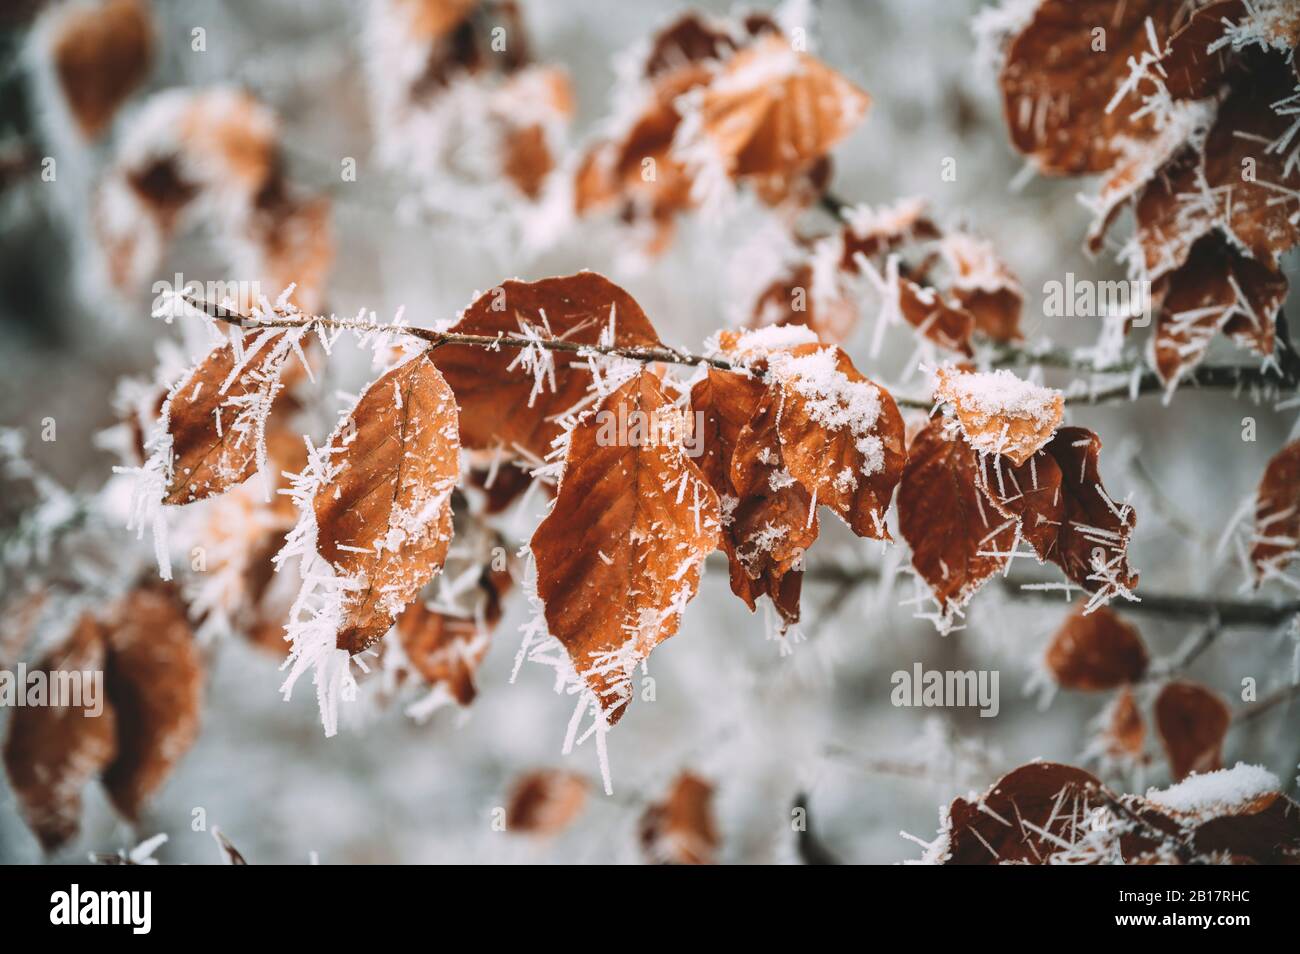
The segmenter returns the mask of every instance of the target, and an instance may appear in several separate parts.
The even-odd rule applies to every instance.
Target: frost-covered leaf
[[[587,799],[588,784],[581,776],[568,772],[553,770],[530,772],[517,780],[510,794],[506,812],[506,827],[508,831],[540,835],[553,835],[567,828],[584,808]]]
[[[732,57],[695,103],[674,142],[674,152],[694,171],[698,182],[712,188],[721,177],[753,180],[767,200],[779,199],[789,192],[798,176],[806,172],[860,123],[871,101],[868,95],[813,57],[795,50],[784,37],[767,35]]]
[[[1127,547],[1137,519],[1131,506],[1114,502],[1101,483],[1098,466],[1101,441],[1092,431],[1078,427],[1062,427],[1045,447],[1018,467],[1005,458],[991,455],[984,460],[984,487],[993,505],[1006,516],[1017,518],[1021,534],[1031,545],[1038,559],[1059,564],[1069,579],[1094,595],[1088,605],[1094,607],[1117,595],[1128,593],[1137,585],[1138,575],[1128,566]]]
[[[902,419],[891,395],[860,374],[842,349],[811,344],[773,352],[767,356],[767,374],[776,400],[776,426],[783,460],[791,475],[812,494],[814,503],[830,507],[859,536],[888,539],[884,518],[906,459]]]
[[[488,349],[449,343],[432,352],[431,358],[450,385],[460,409],[460,436],[465,448],[520,447],[541,459],[562,430],[555,418],[583,402],[592,379],[585,360],[569,352],[536,353],[532,366],[521,366],[521,348]],[[645,313],[627,292],[595,272],[580,272],[573,275],[530,282],[509,281],[475,299],[450,332],[492,336],[521,336],[525,326],[572,343],[596,345],[611,323],[614,330],[612,343],[626,347],[661,345]]]
[[[655,374],[643,371],[606,397],[570,434],[564,472],[553,507],[532,538],[531,547],[537,566],[537,592],[542,601],[548,630],[566,649],[575,674],[592,692],[610,726],[621,718],[631,697],[630,673],[656,646],[676,632],[684,606],[694,596],[705,556],[717,546],[720,523],[718,496],[682,447],[687,425],[681,412],[667,399]]]
[[[975,317],[957,301],[946,297],[933,287],[924,287],[906,278],[901,278],[898,283],[899,296],[898,305],[900,314],[922,335],[940,346],[968,355],[972,354],[970,340],[975,327]]]
[[[55,850],[75,835],[80,826],[82,788],[114,759],[118,748],[115,709],[101,694],[97,700],[88,697],[90,682],[86,678],[80,704],[53,705],[49,696],[39,705],[26,705],[12,710],[4,750],[4,762],[10,785],[26,821],[47,851]],[[102,672],[105,668],[106,648],[104,628],[90,615],[82,617],[65,643],[38,663],[29,673],[29,684],[39,670],[49,691],[52,681],[62,674]],[[18,692],[28,692],[28,685],[16,686]],[[93,701],[102,707],[96,713]]]
[[[979,485],[979,463],[975,453],[959,436],[946,434],[942,419],[936,417],[912,439],[897,496],[899,530],[911,548],[911,564],[931,588],[945,622],[962,609],[988,578],[1005,568],[1015,539],[1015,520],[1006,518],[990,505]]]
[[[1079,768],[1048,762],[1034,762],[1007,773],[974,801],[956,797],[949,807],[940,843],[935,846],[935,858],[945,865],[1015,863],[1044,864],[1057,852],[1068,851],[1086,830],[1080,823],[1093,808],[1103,803],[1100,780]]]
[[[1151,51],[1145,23],[1150,19],[1155,31],[1158,55],[1169,32],[1169,21],[1175,10],[1161,0],[1131,0],[1118,6],[1109,0],[1042,0],[1028,25],[1011,41],[1000,76],[1004,110],[1014,147],[1031,158],[1040,173],[1055,175],[1076,175],[1106,171],[1131,148],[1154,132],[1152,116],[1134,117],[1143,102],[1132,93],[1108,110],[1122,82],[1130,75],[1130,62]],[[1104,31],[1105,50],[1096,50],[1097,28]]]
[[[1231,718],[1229,709],[1220,695],[1198,684],[1176,680],[1165,685],[1157,696],[1154,708],[1156,727],[1166,752],[1172,777],[1178,782],[1192,773],[1211,772],[1221,767],[1222,746]]]
[[[312,503],[317,527],[317,550],[339,576],[351,581],[343,596],[343,619],[337,634],[337,647],[355,655],[384,635],[401,611],[442,567],[452,536],[451,496],[460,471],[455,396],[425,351],[371,383],[330,444],[340,449],[331,462],[334,475],[319,488]]]
[[[946,292],[973,316],[975,329],[994,340],[1002,343],[1021,339],[1019,325],[1023,304],[1023,292],[1019,282],[1008,267],[995,253],[990,241],[964,232],[948,232],[938,241],[938,251],[946,263],[950,276]]]
[[[1243,0],[1217,0],[1199,9],[1170,37],[1160,62],[1163,80],[1170,95],[1179,99],[1199,99],[1212,95],[1224,80],[1231,58],[1231,50],[1218,44],[1225,31],[1225,23],[1239,20],[1244,11]]]
[[[1229,334],[1241,344],[1267,357],[1273,353],[1276,317],[1286,297],[1289,283],[1284,275],[1257,260],[1245,257],[1227,244],[1217,232],[1198,240],[1183,265],[1157,282],[1155,294],[1162,299],[1152,342],[1155,367],[1162,380],[1171,386],[1200,363],[1217,333]]]
[[[106,0],[96,5],[68,5],[61,10],[59,18],[51,27],[51,59],[63,95],[81,133],[88,139],[97,138],[105,131],[119,108],[147,77],[154,52],[155,36],[152,14],[145,0]]]
[[[275,399],[282,389],[280,375],[296,340],[295,333],[264,331],[238,346],[233,341],[216,347],[174,386],[160,413],[168,440],[161,452],[170,451],[170,477],[162,502],[173,505],[187,504],[221,494],[252,476],[266,459],[266,429]]]
[[[648,861],[658,864],[691,865],[713,864],[721,841],[713,815],[712,804],[714,788],[709,782],[689,772],[683,772],[675,781],[666,799],[649,807],[642,816],[640,824],[641,843]]]
[[[692,409],[703,414],[705,433],[700,467],[723,501],[721,545],[728,555],[732,589],[753,611],[757,597],[767,593],[787,625],[798,620],[803,555],[820,532],[809,492],[788,473],[782,459],[773,399],[759,381],[745,376],[712,370],[692,391]]]
[[[1088,613],[1084,612],[1084,604],[1079,604],[1054,636],[1045,654],[1045,663],[1054,680],[1063,688],[1086,691],[1109,690],[1138,681],[1145,674],[1149,661],[1148,652],[1136,628],[1123,620],[1109,607],[1101,606]]]
[[[1261,479],[1256,495],[1254,532],[1250,556],[1257,583],[1279,576],[1294,557],[1300,538],[1300,441],[1294,441],[1283,448],[1270,460]]]
[[[501,600],[511,585],[510,574],[485,568],[478,588],[483,598],[481,612],[469,616],[457,616],[431,608],[419,599],[407,607],[397,619],[396,630],[405,658],[429,686],[444,685],[459,705],[468,706],[477,695],[475,674],[488,649],[490,634],[502,615]]]
[[[117,754],[102,776],[113,805],[127,818],[135,821],[148,800],[162,787],[179,759],[185,754],[197,736],[203,693],[203,666],[184,604],[171,586],[147,585],[135,589],[118,604],[107,624],[108,660],[104,688],[116,714],[118,740]]]
[[[958,423],[964,436],[973,449],[982,454],[1000,454],[1018,467],[1047,444],[1060,424],[1064,414],[1064,400],[1061,392],[1024,381],[1005,369],[992,372],[968,372],[941,366],[936,373],[935,398],[953,408]]]

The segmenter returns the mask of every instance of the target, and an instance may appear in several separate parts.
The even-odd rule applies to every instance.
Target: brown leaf
[[[1242,0],[1218,0],[1198,9],[1186,23],[1170,37],[1160,64],[1165,85],[1171,96],[1177,99],[1200,99],[1213,95],[1225,78],[1231,57],[1231,47],[1221,48],[1212,53],[1207,50],[1225,31],[1224,21],[1237,22],[1245,12]]]
[[[1061,427],[1047,445],[1018,468],[1002,457],[989,456],[985,461],[985,489],[994,506],[1007,516],[1017,518],[1022,536],[1029,541],[1040,561],[1050,560],[1060,566],[1070,580],[1092,593],[1094,606],[1116,594],[1136,588],[1138,576],[1127,564],[1127,547],[1137,519],[1131,507],[1113,502],[1099,479],[1098,460],[1101,442],[1093,432],[1081,427]]]
[[[909,447],[907,462],[899,488],[897,505],[900,532],[912,549],[911,564],[931,588],[945,620],[953,618],[986,580],[1005,567],[1015,538],[1014,521],[1005,519],[988,503],[978,484],[978,458],[966,443],[955,436],[946,436],[943,419],[935,418],[917,434]]]
[[[331,443],[342,448],[332,462],[340,470],[318,490],[314,500],[318,550],[340,576],[354,579],[359,588],[345,593],[345,618],[337,636],[337,647],[358,654],[384,635],[401,611],[443,565],[452,536],[451,494],[460,472],[455,397],[426,351],[382,376],[368,388]]]
[[[1055,681],[1063,688],[1084,691],[1108,690],[1136,682],[1145,674],[1149,661],[1148,653],[1136,628],[1124,621],[1110,607],[1100,606],[1090,613],[1084,614],[1084,604],[1080,603],[1057,632],[1046,652],[1045,662]]]
[[[842,252],[839,264],[840,269],[856,275],[860,270],[858,259],[859,254],[874,262],[879,262],[889,253],[918,242],[939,239],[943,234],[927,213],[927,201],[917,197],[899,199],[895,204],[873,209],[862,205],[849,211],[847,223],[841,233]]]
[[[1252,540],[1251,563],[1255,570],[1257,585],[1281,574],[1294,556],[1300,537],[1300,441],[1294,441],[1284,447],[1271,458],[1262,477],[1256,494],[1254,534]]]
[[[686,456],[680,444],[686,435],[685,419],[665,395],[655,375],[644,370],[610,394],[570,434],[564,472],[552,510],[537,529],[530,544],[537,566],[537,585],[549,631],[565,648],[576,673],[592,691],[610,726],[621,718],[631,697],[630,671],[661,642],[676,633],[682,608],[695,593],[706,555],[717,546],[720,521],[718,498],[695,463]]]
[[[787,626],[798,620],[803,554],[816,539],[819,529],[809,493],[784,468],[776,426],[775,404],[761,382],[751,377],[710,369],[708,377],[697,384],[692,393],[692,409],[703,416],[704,436],[700,467],[723,502],[722,548],[728,555],[732,590],[753,610],[758,596],[768,594]]]
[[[118,753],[102,777],[113,804],[127,819],[136,820],[145,804],[162,786],[178,761],[196,739],[203,694],[202,662],[184,606],[174,588],[148,584],[132,591],[117,605],[107,625],[109,654],[104,688],[117,715]]]
[[[80,827],[81,791],[117,755],[116,713],[100,688],[98,700],[86,698],[90,687],[83,682],[82,705],[55,705],[47,704],[17,707],[11,715],[3,755],[10,784],[23,815],[46,851],[53,851],[74,836]],[[105,667],[106,649],[104,628],[90,615],[83,616],[65,643],[35,666],[28,679],[38,670],[52,681],[59,674],[82,673],[100,675]],[[16,692],[28,692],[28,685],[15,685]],[[94,700],[103,708],[92,716]]]
[[[950,232],[939,240],[938,249],[952,276],[946,292],[974,317],[974,328],[996,341],[1007,342],[1021,340],[1019,325],[1023,303],[1023,292],[1018,281],[1007,266],[996,255],[990,241],[962,232]]]
[[[815,293],[813,266],[809,261],[795,266],[767,286],[756,299],[748,327],[801,325],[810,328],[821,341],[838,342],[847,339],[856,325],[859,317],[858,309],[849,301],[837,294],[821,295]]]
[[[1284,795],[1275,792],[1264,795],[1233,811],[1205,821],[1196,826],[1192,834],[1193,848],[1201,855],[1228,856],[1235,863],[1245,861],[1258,864],[1295,864],[1300,862],[1300,806]]]
[[[972,354],[970,339],[975,327],[975,317],[957,301],[943,296],[935,288],[922,286],[906,278],[900,278],[898,283],[899,293],[898,307],[903,317],[926,338],[943,347],[960,352],[968,356]]]
[[[100,5],[67,7],[56,27],[50,53],[60,86],[78,126],[85,137],[92,140],[103,133],[122,104],[147,78],[153,57],[155,34],[150,8],[141,0],[104,0]]]
[[[712,813],[713,786],[692,773],[683,772],[676,780],[666,799],[649,807],[643,815],[640,824],[642,846],[648,860],[657,864],[692,865],[714,864],[720,839]]]
[[[906,461],[903,422],[891,395],[860,374],[842,349],[809,344],[767,355],[769,378],[776,400],[776,424],[783,460],[791,475],[813,495],[816,503],[830,507],[859,536],[888,540],[884,517]]]
[[[553,352],[556,385],[535,393],[531,376],[517,366],[511,369],[520,351],[505,347],[497,351],[464,345],[447,344],[430,355],[460,403],[460,437],[466,448],[483,449],[499,445],[522,447],[539,458],[545,456],[562,429],[554,419],[583,401],[592,378],[584,360],[571,353]],[[519,335],[521,321],[538,328],[548,326],[553,336],[578,344],[597,344],[612,316],[615,327],[614,342],[621,346],[660,346],[659,338],[639,305],[626,291],[594,272],[581,273],[529,283],[509,281],[477,298],[450,330],[457,333],[497,336]]]
[[[518,779],[511,792],[507,806],[506,821],[507,830],[538,835],[554,835],[569,826],[586,804],[588,784],[582,777],[569,772],[549,770],[531,772]]]
[[[812,56],[795,51],[783,36],[766,36],[734,55],[705,90],[700,105],[698,140],[688,136],[676,144],[679,156],[705,151],[731,178],[751,178],[766,186],[765,199],[777,198],[799,174],[808,170],[859,124],[871,103],[868,95]]]
[[[1104,804],[1099,779],[1081,769],[1050,762],[1036,762],[1019,767],[998,780],[975,802],[956,797],[948,810],[947,850],[942,863],[952,865],[1016,863],[1042,864],[1083,836],[1086,827],[1079,823],[1093,807]]]
[[[480,609],[474,617],[458,617],[432,610],[418,599],[402,612],[396,623],[397,633],[407,660],[430,686],[445,685],[460,706],[469,706],[476,696],[475,673],[487,651],[490,634],[501,617],[501,599],[513,583],[509,573],[484,567],[479,585]]]
[[[1153,293],[1161,300],[1152,344],[1156,368],[1162,380],[1172,386],[1203,359],[1215,335],[1221,330],[1264,356],[1273,354],[1275,319],[1286,297],[1288,282],[1283,274],[1258,261],[1241,256],[1216,231],[1195,243],[1182,267],[1158,280]]]
[[[1145,723],[1131,688],[1125,684],[1121,689],[1110,709],[1108,724],[1105,731],[1106,748],[1109,755],[1116,757],[1141,758],[1144,750],[1146,731]]]
[[[279,376],[290,353],[284,333],[264,331],[243,343],[243,352],[237,353],[233,342],[215,348],[173,388],[160,413],[171,441],[171,472],[162,503],[174,505],[187,504],[220,494],[251,477],[257,471],[259,446],[265,446],[265,426],[275,398],[283,388]]]
[[[1229,709],[1218,694],[1200,685],[1188,682],[1176,681],[1165,684],[1155,702],[1156,727],[1167,755],[1173,779],[1177,782],[1193,772],[1202,773],[1220,768],[1222,746],[1230,721]]]
[[[1047,444],[1063,419],[1064,399],[1060,391],[1025,382],[1006,370],[991,372],[965,372],[949,367],[939,367],[936,373],[935,398],[952,406],[963,434],[973,449],[983,454],[1000,454],[1018,467]]]
[[[1040,172],[1050,175],[1077,175],[1105,171],[1124,155],[1125,150],[1155,133],[1151,116],[1133,118],[1142,103],[1138,93],[1130,93],[1111,110],[1106,110],[1123,79],[1129,75],[1129,58],[1138,58],[1150,48],[1145,25],[1150,18],[1160,44],[1168,37],[1172,9],[1158,0],[1131,0],[1118,6],[1109,0],[1045,0],[1036,7],[1031,21],[1010,43],[1000,77],[1005,115],[1015,149],[1030,157]],[[1105,51],[1095,51],[1096,29],[1104,30]],[[1153,92],[1149,80],[1138,92]]]

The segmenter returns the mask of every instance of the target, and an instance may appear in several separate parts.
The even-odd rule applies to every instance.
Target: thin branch
[[[1233,714],[1232,725],[1238,725],[1246,723],[1291,700],[1300,694],[1300,683],[1285,686],[1272,692],[1253,703],[1248,704],[1236,710]]]
[[[1140,601],[1124,603],[1123,608],[1126,613],[1158,616],[1175,619],[1216,619],[1221,627],[1277,625],[1300,612],[1300,599],[1274,603],[1172,594],[1139,592]],[[1008,596],[1030,600],[1067,602],[1075,592],[1083,593],[1079,587],[1043,589],[1041,581],[1012,577],[998,577],[997,581]],[[873,567],[850,568],[820,564],[808,568],[807,579],[833,584],[856,583],[879,580],[879,572]]]

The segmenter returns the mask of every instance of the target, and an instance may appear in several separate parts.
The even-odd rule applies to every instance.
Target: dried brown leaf
[[[1294,441],[1284,447],[1271,458],[1261,479],[1256,495],[1254,532],[1250,556],[1257,584],[1281,574],[1294,556],[1300,537],[1300,441]]]
[[[568,827],[586,805],[588,783],[580,776],[566,771],[544,770],[528,773],[517,780],[510,794],[506,814],[506,828],[510,831],[539,835],[553,835]]]
[[[101,693],[98,701],[103,707],[97,715],[83,690],[82,705],[26,705],[12,711],[3,755],[9,782],[25,818],[46,851],[52,851],[74,837],[80,826],[82,788],[115,758],[118,744],[115,711]],[[80,620],[66,642],[34,667],[52,680],[58,673],[100,674],[105,668],[106,648],[104,627],[88,614]],[[18,686],[16,691],[27,692],[28,686]]]
[[[109,654],[104,688],[117,716],[118,753],[103,775],[104,784],[114,805],[127,819],[136,820],[147,801],[162,787],[178,760],[185,754],[197,736],[203,693],[203,667],[184,604],[173,587],[147,584],[132,591],[116,607],[107,625]]]
[[[532,376],[513,364],[520,354],[516,348],[489,349],[448,343],[430,355],[460,403],[460,438],[466,448],[485,449],[498,445],[522,447],[538,458],[546,456],[561,429],[555,418],[583,401],[592,378],[584,360],[571,353],[554,352],[555,386],[534,394]],[[661,345],[658,337],[638,303],[625,291],[594,271],[529,283],[510,280],[476,299],[452,328],[452,332],[494,336],[520,335],[521,321],[539,329],[547,326],[555,337],[577,344],[597,344],[612,317],[615,326],[614,343],[626,347]]]
[[[1046,652],[1045,663],[1057,683],[1064,688],[1085,691],[1108,690],[1136,682],[1145,674],[1149,661],[1148,652],[1136,628],[1123,620],[1109,607],[1101,606],[1088,613],[1084,613],[1085,605],[1080,603],[1057,632]]]
[[[676,780],[666,799],[649,807],[641,818],[641,841],[647,860],[658,864],[691,865],[714,864],[720,841],[712,810],[713,785],[691,773],[683,772]]]
[[[318,490],[314,500],[318,550],[340,576],[353,579],[358,586],[344,594],[345,617],[337,637],[337,647],[358,654],[384,635],[402,610],[443,565],[452,535],[451,495],[460,472],[455,397],[426,351],[382,376],[368,388],[331,443],[342,448],[332,461],[340,470]]]
[[[704,559],[717,546],[720,520],[717,495],[681,446],[687,432],[686,420],[665,395],[655,374],[643,371],[603,399],[596,413],[587,415],[570,433],[564,472],[553,508],[532,537],[531,548],[537,563],[537,591],[542,601],[548,630],[566,649],[576,674],[591,689],[610,726],[621,718],[631,697],[630,671],[661,642],[676,633],[682,608],[696,591]],[[634,442],[632,424],[652,422]],[[611,431],[625,427],[628,440],[621,441]]]
[[[1194,772],[1201,773],[1221,768],[1222,745],[1231,719],[1229,708],[1218,694],[1198,684],[1175,680],[1162,688],[1155,702],[1155,717],[1156,727],[1167,755],[1173,780],[1178,781]]]

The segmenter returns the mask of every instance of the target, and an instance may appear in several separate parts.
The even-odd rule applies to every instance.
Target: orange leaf
[[[941,366],[936,373],[935,398],[953,407],[962,432],[973,449],[983,454],[1000,454],[1018,467],[1046,445],[1060,424],[1065,411],[1062,392],[1025,382],[1006,370],[991,372],[966,372]]]
[[[83,135],[93,140],[103,133],[119,108],[148,76],[154,49],[155,35],[150,8],[141,0],[107,0],[97,6],[69,7],[56,25],[50,55],[68,106]]]
[[[584,360],[571,353],[554,352],[554,385],[535,392],[530,376],[513,364],[520,357],[517,348],[488,349],[448,343],[431,354],[431,359],[446,378],[460,405],[460,437],[467,448],[481,449],[499,445],[522,447],[537,457],[545,457],[561,429],[555,418],[583,401],[592,378]],[[596,344],[613,318],[615,344],[622,346],[660,346],[660,341],[644,312],[627,292],[595,272],[581,272],[573,275],[527,283],[510,280],[476,299],[452,328],[451,332],[495,336],[520,335],[522,321],[537,328],[549,327],[552,336],[577,344]]]
[[[3,758],[11,786],[25,818],[46,851],[55,850],[75,835],[80,826],[82,788],[115,758],[118,744],[115,711],[100,692],[101,711],[95,715],[83,685],[82,705],[33,705],[16,708],[10,718]],[[105,669],[106,649],[104,628],[90,615],[82,616],[66,643],[33,667],[53,679],[56,673],[100,673]],[[18,692],[28,692],[28,685],[16,686]]]
[[[720,522],[717,495],[680,445],[687,428],[681,414],[664,394],[655,375],[644,370],[609,395],[571,431],[563,475],[553,507],[530,542],[537,566],[537,585],[549,631],[565,648],[576,674],[592,692],[610,726],[621,718],[631,697],[630,671],[661,642],[676,633],[683,605],[694,596],[705,557],[717,545]],[[648,423],[637,436],[633,426]]]
[[[652,863],[690,865],[713,864],[720,841],[712,811],[713,786],[697,776],[685,771],[676,780],[667,798],[662,802],[650,806],[642,816],[640,829],[643,849]]]
[[[1092,431],[1077,427],[1061,427],[1046,446],[1017,468],[1004,458],[991,456],[985,460],[985,490],[994,506],[1006,516],[1017,518],[1022,536],[1029,541],[1040,561],[1051,560],[1061,567],[1069,579],[1094,595],[1091,606],[1137,586],[1138,576],[1127,564],[1127,547],[1137,519],[1131,507],[1113,502],[1099,479],[1098,460],[1101,441]]]
[[[907,278],[900,278],[898,283],[899,295],[899,309],[904,318],[926,338],[943,347],[960,352],[968,356],[972,354],[970,340],[975,327],[975,317],[962,307],[958,301],[943,298],[935,288],[921,286]]]
[[[698,127],[684,127],[675,148],[679,156],[721,165],[721,171],[735,179],[745,177],[787,183],[810,168],[859,124],[871,103],[868,95],[813,57],[793,50],[784,36],[765,36],[732,57],[704,92],[699,108]]]
[[[1108,607],[1102,606],[1087,614],[1083,612],[1084,606],[1080,603],[1057,632],[1047,650],[1045,660],[1047,667],[1058,684],[1064,688],[1087,691],[1107,690],[1138,681],[1145,674],[1149,660],[1147,651],[1136,628],[1127,623]]]
[[[1300,440],[1283,447],[1269,462],[1261,479],[1256,496],[1255,527],[1251,552],[1251,563],[1255,570],[1257,584],[1281,574],[1294,556],[1300,537]]]
[[[266,451],[266,423],[281,387],[280,374],[290,354],[291,336],[285,332],[264,331],[245,342],[239,353],[232,342],[217,347],[174,386],[160,413],[170,440],[170,469],[163,504],[181,505],[221,494],[253,475]]]
[[[1000,78],[1004,110],[1015,149],[1031,157],[1040,172],[1051,175],[1076,175],[1105,171],[1124,155],[1125,151],[1155,133],[1151,116],[1133,117],[1142,104],[1137,93],[1130,93],[1112,109],[1107,110],[1120,84],[1129,74],[1129,58],[1138,59],[1150,47],[1145,24],[1151,19],[1159,44],[1169,35],[1170,8],[1160,0],[1133,0],[1117,6],[1109,0],[1042,0],[1029,23],[1010,43]],[[1096,50],[1097,28],[1104,31],[1105,50]],[[1149,82],[1138,91],[1152,92]]]
[[[181,756],[187,751],[197,737],[203,693],[202,663],[185,608],[173,587],[150,585],[131,591],[115,609],[107,625],[108,664],[105,676],[105,691],[115,710],[118,736],[117,755],[102,776],[113,805],[127,818],[136,821],[147,800],[161,788]]]
[[[541,835],[553,835],[567,827],[581,811],[586,802],[588,785],[583,778],[572,773],[560,771],[535,771],[522,776],[512,789],[507,806],[506,819],[506,830]]]
[[[890,394],[860,374],[842,349],[809,344],[770,353],[767,357],[769,384],[777,398],[776,413],[782,458],[791,475],[813,495],[816,503],[830,507],[859,536],[888,539],[884,517],[906,460],[902,419]]]
[[[943,419],[934,419],[912,440],[898,495],[899,530],[912,549],[911,563],[933,592],[945,622],[964,606],[985,581],[1006,566],[1015,537],[1013,521],[1005,520],[986,500],[978,485],[978,463],[975,453],[960,438],[945,436]]]
[[[1218,694],[1198,684],[1178,681],[1165,684],[1155,701],[1155,716],[1156,726],[1167,755],[1172,776],[1177,782],[1193,772],[1202,773],[1220,768],[1222,745],[1231,719],[1229,709]]]
[[[443,565],[452,535],[451,494],[460,471],[455,397],[425,351],[379,378],[368,388],[331,443],[339,449],[331,478],[318,489],[313,502],[319,554],[341,575],[356,583],[344,595],[344,618],[337,635],[337,648],[356,654],[383,636],[400,612]]]

